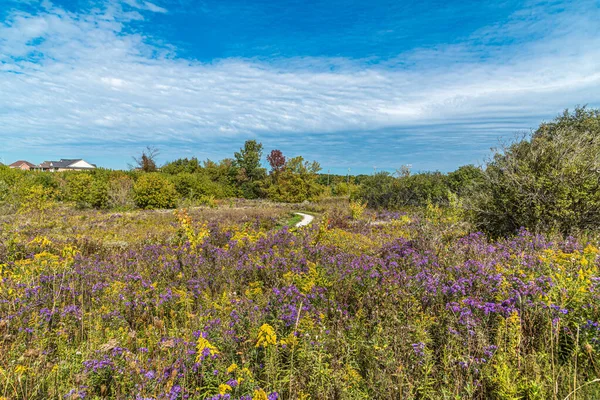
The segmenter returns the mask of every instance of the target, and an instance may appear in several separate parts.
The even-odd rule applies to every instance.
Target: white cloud
[[[207,64],[175,57],[173,48],[161,46],[138,33],[128,33],[128,23],[143,18],[138,12],[124,10],[118,3],[110,2],[105,8],[78,15],[50,5],[35,14],[15,11],[0,27],[0,138],[8,148],[76,143],[83,140],[93,143],[164,140],[170,138],[177,140],[252,134],[259,132],[293,135],[309,132],[330,133],[361,130],[370,131],[391,128],[466,121],[499,130],[507,124],[501,118],[552,115],[567,106],[600,102],[600,35],[590,22],[600,14],[596,8],[583,15],[579,9],[537,17],[534,27],[517,15],[509,23],[480,32],[470,40],[481,44],[444,46],[434,50],[417,50],[400,56],[392,63],[368,66],[358,61],[334,59],[292,59],[270,63],[239,59],[228,59]],[[495,29],[506,33],[528,28],[530,34],[543,33],[543,38],[528,42],[523,39],[516,48],[509,45],[491,49],[484,42],[490,42]],[[167,12],[149,1],[125,0],[126,4],[139,10]],[[321,66],[337,64],[334,72]],[[552,31],[550,21],[558,28]]]
[[[124,3],[134,8],[160,13],[167,13],[167,9],[164,8],[156,5],[156,4],[147,1],[133,0],[123,0]]]

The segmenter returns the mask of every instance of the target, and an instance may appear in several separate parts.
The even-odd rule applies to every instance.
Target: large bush
[[[146,209],[171,208],[175,207],[178,196],[174,185],[161,175],[156,173],[149,173],[141,176],[135,184],[133,189],[134,193],[134,199],[136,206]]]
[[[358,192],[355,197],[367,202],[370,207],[379,208],[395,209],[414,206],[424,206],[429,203],[440,204],[447,204],[449,199],[448,194],[450,189],[448,183],[448,177],[439,172],[429,172],[412,175],[403,176],[396,178],[386,172],[382,172],[364,179]]]
[[[317,183],[317,175],[321,168],[317,162],[310,162],[306,161],[300,156],[289,159],[279,171],[273,171],[272,174],[273,183],[267,188],[267,195],[271,200],[292,203],[298,203],[307,200],[316,200],[323,192],[323,187]]]
[[[68,200],[74,202],[80,208],[92,207],[97,208],[105,208],[109,206],[108,185],[103,174],[78,171],[67,172],[65,178],[66,183],[65,188],[65,193],[64,197]]]
[[[566,111],[552,122],[543,124],[530,136],[502,148],[487,165],[483,181],[472,194],[467,204],[476,225],[494,235],[501,235],[515,232],[522,226],[536,232],[552,230],[565,234],[578,230],[594,229],[600,227],[600,111],[578,107],[573,113]]]

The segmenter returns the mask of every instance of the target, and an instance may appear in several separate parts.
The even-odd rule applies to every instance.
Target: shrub
[[[132,194],[133,188],[133,181],[130,177],[123,175],[111,178],[108,184],[107,190],[108,204],[112,207],[128,207],[133,206]]]
[[[473,188],[484,181],[484,171],[480,168],[473,165],[460,166],[456,171],[449,173],[447,181],[449,189],[455,194],[459,196],[462,196],[468,193],[469,189]]]
[[[134,196],[134,200],[137,207],[146,209],[169,208],[174,208],[177,200],[177,192],[173,184],[159,174],[152,173],[142,175],[135,184],[133,188]]]
[[[161,168],[161,172],[173,175],[179,174],[183,172],[191,173],[195,173],[199,172],[203,169],[199,162],[197,158],[194,157],[190,159],[186,158],[181,158],[166,164]]]
[[[362,203],[359,201],[351,201],[350,203],[350,207],[351,215],[353,220],[360,220],[364,212],[367,205],[366,203]]]
[[[0,181],[0,202],[2,202],[8,199],[10,187],[9,186],[5,181],[1,180]]]
[[[317,162],[312,162],[304,161],[303,157],[299,156],[291,159],[287,162],[285,167],[275,175],[276,178],[274,184],[267,189],[267,195],[271,200],[292,203],[298,203],[307,200],[317,200],[323,192],[323,187],[317,181],[317,175],[321,168]]]
[[[51,208],[55,205],[54,198],[56,194],[54,190],[40,185],[35,185],[28,188],[25,192],[19,210],[19,214],[30,213],[37,213],[41,215],[47,210]]]
[[[572,113],[566,111],[552,122],[542,124],[532,135],[502,148],[487,165],[483,181],[472,193],[466,205],[477,227],[497,236],[516,232],[521,226],[536,232],[553,230],[565,234],[578,230],[587,230],[600,226],[600,110],[578,108]]]
[[[430,203],[445,205],[448,203],[448,196],[449,188],[446,175],[444,175],[439,172],[429,172],[395,178],[385,172],[381,172],[370,177],[365,178],[358,192],[355,197],[367,202],[370,207],[379,208],[397,209],[409,206],[422,207]]]
[[[66,174],[65,198],[70,201],[75,202],[79,208],[91,207],[98,208],[105,208],[109,206],[108,187],[105,176],[101,174],[94,174],[86,172],[70,172]]]
[[[67,199],[76,203],[78,207],[82,208],[88,206],[90,202],[90,192],[93,181],[91,175],[86,173],[75,172],[73,173],[69,173],[66,177]]]
[[[95,179],[92,183],[90,187],[90,193],[89,191],[88,201],[91,206],[95,208],[105,208],[109,207],[110,201],[109,203],[108,188],[108,183],[103,180],[99,179]]]
[[[364,201],[371,207],[376,208],[384,207],[391,208],[395,205],[397,195],[395,192],[395,178],[386,172],[380,172],[364,179],[355,197]]]

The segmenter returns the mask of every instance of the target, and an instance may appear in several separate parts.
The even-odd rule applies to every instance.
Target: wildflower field
[[[309,227],[294,229],[291,206],[264,205],[169,211],[106,212],[53,208],[0,217],[0,399],[12,399],[451,399],[600,399],[600,325],[600,288],[597,240],[592,237],[557,239],[521,231],[518,235],[494,241],[474,231],[454,214],[434,208],[407,213],[375,212],[343,202],[314,206],[315,221]]]

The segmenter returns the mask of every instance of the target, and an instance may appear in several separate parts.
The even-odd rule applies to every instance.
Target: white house
[[[89,170],[97,168],[95,164],[91,164],[82,159],[62,159],[59,161],[45,161],[36,167],[37,170],[46,171],[55,171],[78,170]]]

